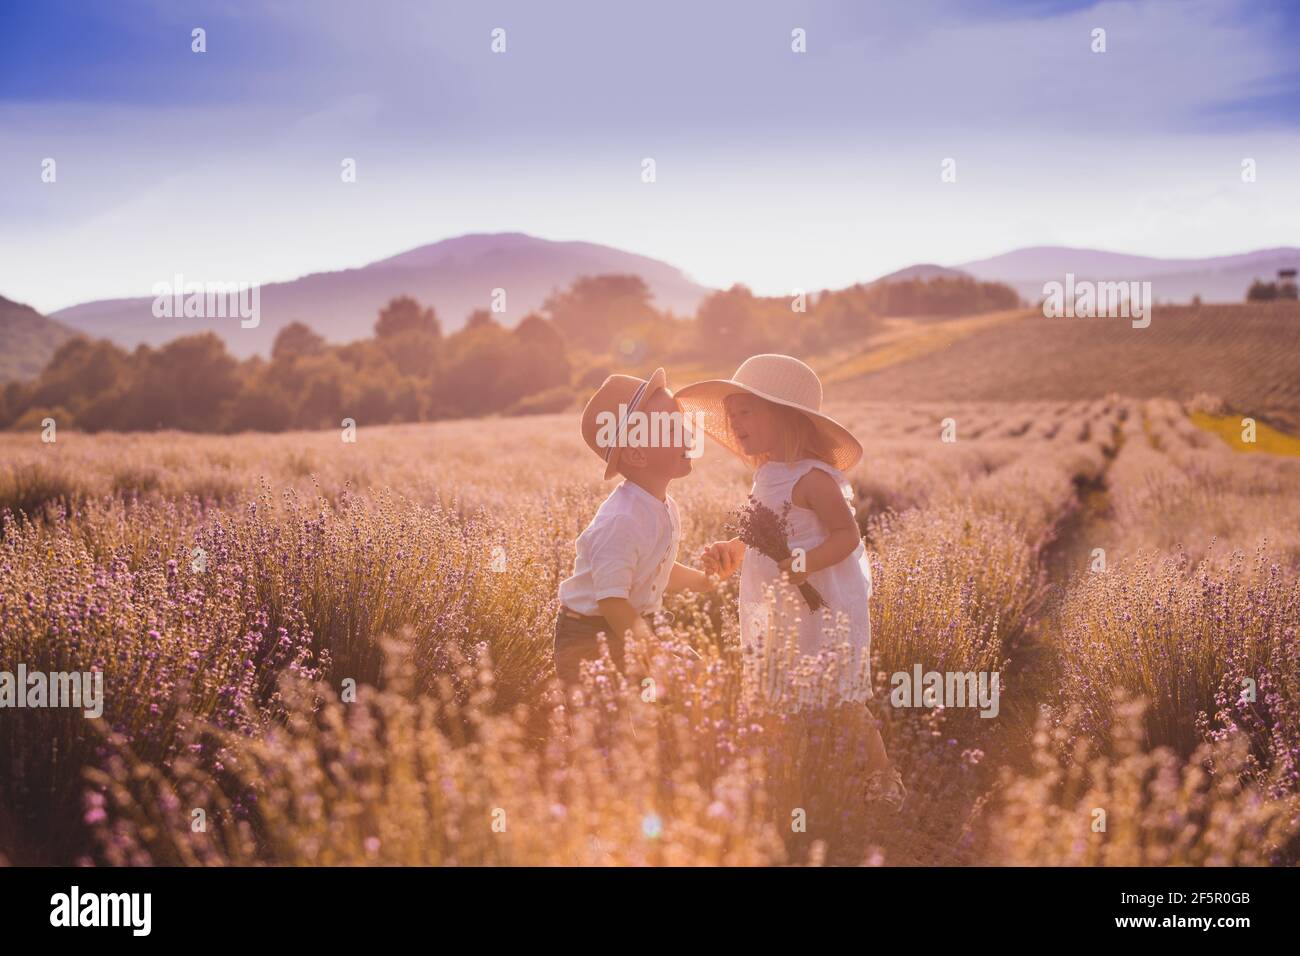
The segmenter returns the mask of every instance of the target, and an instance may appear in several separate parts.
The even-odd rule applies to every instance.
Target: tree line
[[[1289,299],[1294,300],[1298,298],[1297,285],[1294,278],[1286,279],[1280,279],[1276,282],[1266,281],[1256,278],[1252,283],[1247,293],[1247,301],[1269,301],[1281,299]]]
[[[509,329],[486,310],[475,311],[460,330],[446,335],[434,310],[402,295],[380,310],[370,338],[331,345],[302,321],[290,322],[275,338],[271,356],[239,360],[228,353],[222,339],[212,332],[183,336],[158,347],[142,345],[130,352],[109,341],[79,337],[62,344],[36,378],[0,388],[0,427],[35,428],[48,416],[64,429],[131,431],[165,428],[206,432],[273,431],[338,427],[343,417],[370,424],[554,411],[569,407],[611,371],[686,360],[730,360],[765,350],[808,354],[863,338],[886,316],[950,316],[1017,307],[1019,299],[1010,287],[962,277],[869,284],[807,296],[762,297],[739,285],[710,295],[689,319],[655,309],[648,286],[635,274],[582,277]]]

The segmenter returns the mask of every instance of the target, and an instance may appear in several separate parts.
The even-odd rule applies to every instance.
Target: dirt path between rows
[[[1103,448],[1105,459],[1102,469],[1093,477],[1076,476],[1073,505],[1066,510],[1039,553],[1040,591],[1027,616],[1026,625],[1008,639],[1005,685],[1009,690],[1003,712],[1007,722],[1004,731],[1007,760],[1018,765],[1027,762],[1034,727],[1041,705],[1056,701],[1057,672],[1055,618],[1071,582],[1091,565],[1094,548],[1101,547],[1108,538],[1107,527],[1112,519],[1108,482],[1110,469],[1123,444],[1122,426],[1128,415],[1138,413],[1131,405],[1124,405],[1110,425],[1111,432]]]

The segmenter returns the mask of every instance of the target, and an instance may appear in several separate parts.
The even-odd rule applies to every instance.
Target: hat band
[[[649,384],[649,379],[642,382],[624,408],[624,414],[620,418],[615,434],[617,436],[623,435],[629,416],[639,402]],[[605,449],[603,458],[608,463],[614,450],[618,447],[617,439]]]

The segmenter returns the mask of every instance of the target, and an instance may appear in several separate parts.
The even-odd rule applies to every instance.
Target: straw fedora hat
[[[620,449],[616,443],[603,448],[598,440],[602,415],[623,416],[615,419],[619,422],[618,433],[622,432],[623,421],[657,391],[666,386],[666,375],[663,368],[657,368],[648,380],[620,374],[609,376],[584,407],[581,419],[581,433],[588,446],[606,462],[603,478],[607,480],[617,475]]]
[[[862,458],[863,447],[845,427],[821,412],[823,389],[817,374],[805,363],[791,356],[776,354],[762,354],[745,359],[731,379],[704,381],[692,384],[678,391],[675,395],[686,413],[703,412],[705,433],[744,460],[745,455],[731,428],[725,405],[727,396],[746,393],[802,412],[814,425],[830,464],[843,472],[851,468]]]

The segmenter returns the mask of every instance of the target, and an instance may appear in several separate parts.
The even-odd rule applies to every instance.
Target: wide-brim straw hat
[[[627,375],[617,374],[609,376],[584,407],[581,420],[582,436],[590,448],[606,462],[603,478],[607,480],[618,474],[618,464],[621,448],[615,443],[603,448],[598,440],[602,413],[613,415],[618,422],[617,434],[622,434],[624,420],[660,389],[666,387],[666,375],[663,368],[657,368],[648,380]]]
[[[864,453],[861,444],[844,426],[821,412],[823,389],[818,376],[807,364],[791,356],[776,354],[762,354],[745,359],[731,379],[702,381],[686,386],[675,394],[685,413],[703,412],[705,433],[744,460],[749,461],[732,429],[724,402],[729,396],[744,393],[799,411],[810,420],[818,434],[818,448],[835,468],[845,472],[858,463]]]

